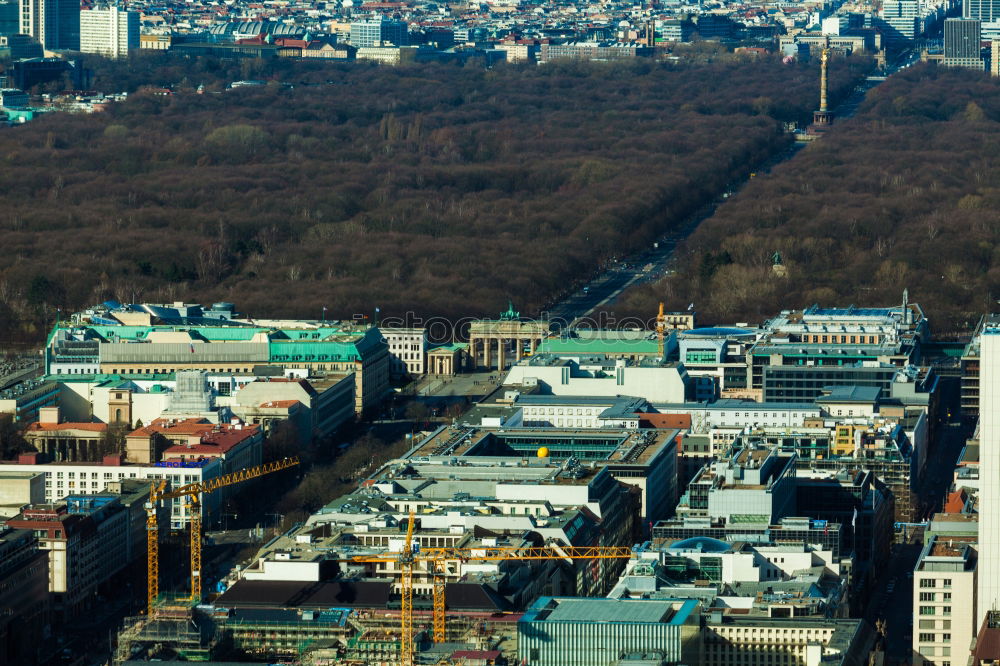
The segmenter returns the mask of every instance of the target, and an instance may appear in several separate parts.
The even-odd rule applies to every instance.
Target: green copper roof
[[[658,342],[654,340],[612,340],[606,339],[552,338],[541,341],[537,349],[537,353],[594,354],[631,354],[654,355],[658,354]]]

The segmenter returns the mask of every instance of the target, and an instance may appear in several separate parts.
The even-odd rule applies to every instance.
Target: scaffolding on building
[[[122,629],[118,634],[112,666],[119,666],[132,659],[162,656],[175,657],[187,661],[209,661],[218,642],[217,635],[209,622],[197,619],[192,607],[179,604],[162,604],[154,617],[146,615],[126,618]]]

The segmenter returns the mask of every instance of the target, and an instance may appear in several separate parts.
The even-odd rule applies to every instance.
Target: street
[[[554,330],[569,329],[582,325],[589,328],[613,328],[613,323],[604,318],[603,308],[613,305],[618,296],[629,287],[657,281],[669,273],[677,246],[693,232],[701,222],[713,215],[716,209],[755,177],[766,175],[775,166],[792,158],[807,144],[796,142],[780,153],[748,169],[743,180],[729,184],[728,191],[719,193],[716,198],[667,231],[645,250],[621,259],[575,291],[543,311],[541,316],[551,322]],[[884,77],[874,77],[865,80],[844,100],[834,110],[835,117],[842,119],[853,116],[869,91],[884,81]],[[903,53],[896,65],[891,66],[885,74],[890,75],[913,63],[912,54]],[[683,309],[686,303],[669,304],[674,309]],[[656,313],[651,312],[648,318],[653,319]]]

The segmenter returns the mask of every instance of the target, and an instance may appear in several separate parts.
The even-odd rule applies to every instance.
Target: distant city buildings
[[[984,23],[992,23],[1000,21],[1000,1],[996,0],[963,0],[962,5],[962,17],[968,19],[976,19]]]
[[[380,464],[337,471],[360,482],[261,546],[248,564],[210,575],[219,598],[184,615],[184,622],[208,615],[235,649],[273,659],[310,653],[331,657],[335,640],[339,657],[366,663],[398,657],[401,595],[413,591],[414,627],[447,639],[414,647],[421,656],[452,663],[561,663],[605,664],[609,654],[622,663],[791,664],[855,666],[879,651],[877,634],[861,619],[903,552],[892,547],[918,530],[926,542],[912,573],[914,660],[944,666],[966,650],[991,589],[982,575],[991,547],[974,520],[990,521],[991,409],[1000,347],[988,322],[979,328],[979,344],[962,351],[965,401],[974,375],[983,430],[963,451],[941,514],[926,519],[925,480],[939,477],[938,432],[954,407],[928,360],[930,330],[921,308],[905,299],[899,307],[786,310],[762,324],[694,328],[691,320],[661,336],[647,330],[589,331],[551,335],[546,322],[522,319],[512,308],[499,319],[474,321],[468,342],[428,342],[426,330],[307,320],[274,320],[242,316],[229,304],[101,305],[55,326],[45,350],[45,374],[6,396],[0,406],[28,423],[24,433],[33,451],[0,465],[0,508],[14,526],[33,530],[54,565],[50,601],[62,618],[85,612],[119,563],[103,562],[84,576],[66,563],[123,551],[125,561],[141,561],[145,519],[142,495],[156,479],[173,487],[212,480],[260,464],[269,435],[292,448],[320,441],[385,398],[394,379],[460,374],[472,365],[504,371],[472,408],[407,439],[410,450]],[[167,501],[155,519],[179,531],[192,522],[191,504]],[[201,496],[201,520],[218,527],[230,494],[224,489]],[[121,635],[122,655],[141,643],[142,620]],[[278,621],[284,629],[281,645],[266,641],[266,630]],[[408,533],[414,547],[412,564],[399,556]]]
[[[944,21],[944,56],[943,65],[953,67],[963,67],[980,71],[984,70],[984,64],[981,54],[981,20],[972,18],[952,18]]]
[[[360,21],[352,22],[350,26],[350,45],[356,48],[375,47],[384,45],[405,46],[409,44],[407,24],[401,21],[394,20],[381,16]]]
[[[352,376],[355,384],[355,409],[358,414],[371,412],[388,394],[391,365],[388,345],[377,328],[353,323],[232,319],[230,310],[214,312],[200,307],[174,304],[170,306],[120,306],[116,309],[101,309],[82,315],[79,323],[57,327],[47,351],[47,373],[67,376],[109,374],[152,378],[183,370],[197,370],[251,379],[258,376],[283,376],[283,368],[296,369],[305,376],[339,377]]]
[[[85,53],[94,53],[113,58],[125,57],[131,50],[139,48],[140,14],[117,6],[98,7],[80,12],[80,50]]]
[[[80,3],[73,0],[20,0],[20,32],[29,35],[38,41],[46,50],[80,50]]]

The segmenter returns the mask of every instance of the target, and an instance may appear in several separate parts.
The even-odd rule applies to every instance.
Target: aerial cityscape
[[[0,666],[180,664],[342,666],[998,666],[1000,655],[1000,0],[531,1],[315,0],[210,1],[0,0]]]

